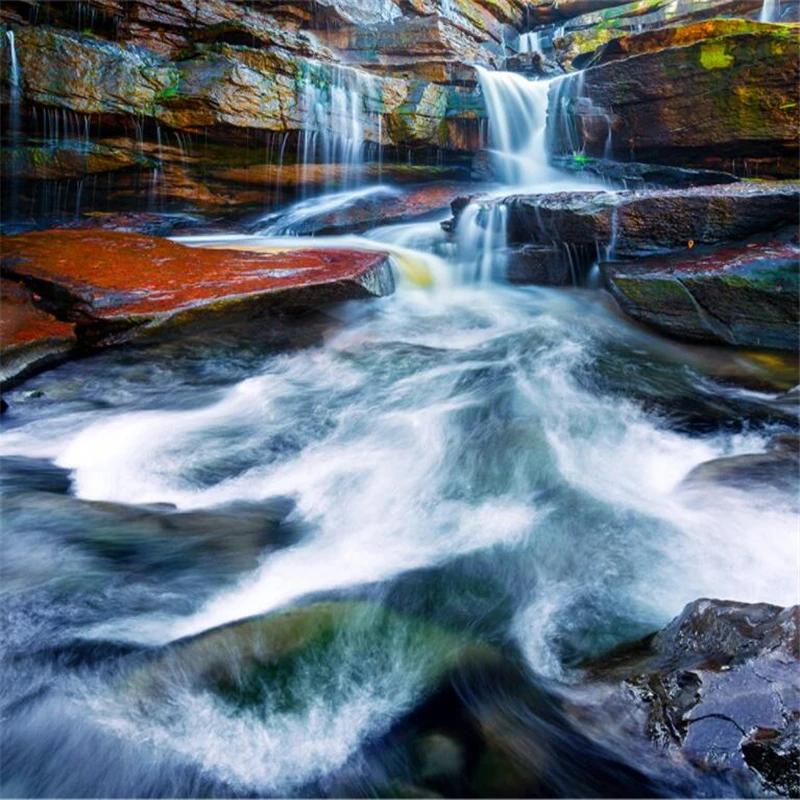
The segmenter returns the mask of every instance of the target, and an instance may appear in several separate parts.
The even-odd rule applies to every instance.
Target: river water
[[[9,796],[131,796],[408,795],[418,784],[457,796],[503,791],[504,765],[482,783],[468,768],[470,744],[444,781],[408,752],[454,723],[453,698],[431,681],[445,653],[462,653],[465,640],[498,654],[502,667],[464,669],[457,700],[477,719],[490,701],[515,719],[514,740],[551,754],[536,783],[510,784],[509,792],[574,795],[727,794],[734,790],[703,775],[591,743],[545,698],[579,678],[582,662],[662,627],[690,601],[702,596],[788,605],[797,601],[797,529],[792,499],[763,489],[688,488],[681,483],[694,466],[718,456],[763,450],[771,436],[797,425],[781,395],[792,383],[767,356],[671,343],[624,321],[602,291],[513,287],[481,280],[433,221],[307,244],[391,248],[402,280],[390,298],[350,304],[270,329],[129,346],[63,365],[10,392],[2,432],[3,560],[2,794]],[[334,633],[250,693],[231,702],[205,683],[209,670],[240,671],[254,646],[240,620],[292,608],[313,618],[322,600],[336,607]],[[243,236],[193,240],[189,244],[287,246],[284,239]],[[513,690],[497,677],[515,663]]]

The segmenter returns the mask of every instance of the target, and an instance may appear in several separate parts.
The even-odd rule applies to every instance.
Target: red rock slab
[[[73,324],[59,320],[34,304],[35,296],[23,286],[8,280],[0,279],[0,386],[6,388],[41,368],[61,360],[75,347],[76,339]]]
[[[232,311],[238,305],[282,310],[318,307],[331,302],[390,294],[394,287],[388,254],[370,251],[318,250],[265,253],[192,248],[174,242],[138,234],[106,231],[50,230],[6,238],[0,260],[1,274],[23,283],[46,298],[60,318],[75,321],[84,326],[113,325],[115,330],[164,320],[188,311],[193,318],[204,312]]]

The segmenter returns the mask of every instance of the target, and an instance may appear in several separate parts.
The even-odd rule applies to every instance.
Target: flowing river
[[[11,391],[2,430],[3,560],[2,794],[6,796],[154,796],[375,795],[398,779],[412,785],[422,772],[404,761],[405,722],[423,705],[436,726],[452,720],[429,703],[436,655],[467,636],[518,660],[527,692],[569,686],[586,660],[662,627],[690,600],[712,597],[786,605],[797,602],[796,510],[784,494],[682,484],[693,467],[718,456],[758,451],[793,422],[768,357],[669,342],[622,319],[607,296],[594,289],[512,288],[474,267],[474,254],[448,244],[435,221],[377,229],[360,237],[308,240],[307,245],[388,248],[406,279],[392,298],[352,304],[272,329],[131,346],[63,365]],[[232,708],[193,677],[203,652],[175,665],[164,656],[224,625],[286,609],[316,609],[320,600],[355,609],[321,649],[298,657],[247,706]],[[529,721],[524,730],[556,755],[541,792],[566,796],[728,792],[701,774],[675,774],[667,763],[643,771],[635,755],[589,747],[543,699],[533,712],[519,698],[521,689],[494,696],[493,703]],[[289,246],[287,239],[242,235],[190,241],[219,246]],[[238,661],[235,625],[223,629],[222,657]],[[471,677],[461,700],[487,703],[481,679]],[[299,216],[296,208],[284,211],[288,226]]]

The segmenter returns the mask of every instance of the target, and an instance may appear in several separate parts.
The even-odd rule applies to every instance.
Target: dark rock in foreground
[[[794,244],[774,242],[725,248],[701,257],[686,253],[670,257],[654,257],[634,262],[608,262],[601,265],[601,271],[611,292],[628,315],[665,333],[685,339],[734,345],[793,350],[798,350],[800,270],[800,248]]]
[[[580,707],[587,701],[598,704],[592,710],[580,710],[585,725],[607,741],[608,734],[648,741],[659,750],[708,771],[735,775],[745,793],[796,796],[800,788],[797,766],[800,761],[800,692],[797,687],[800,607],[782,608],[766,604],[745,604],[726,601],[702,599],[687,605],[682,614],[655,636],[632,647],[613,653],[590,668],[585,686],[577,691]]]

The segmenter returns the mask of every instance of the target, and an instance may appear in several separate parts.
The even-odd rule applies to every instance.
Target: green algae
[[[729,68],[734,62],[734,58],[728,51],[725,43],[717,41],[710,41],[702,44],[700,54],[700,62],[703,67],[708,70]]]

